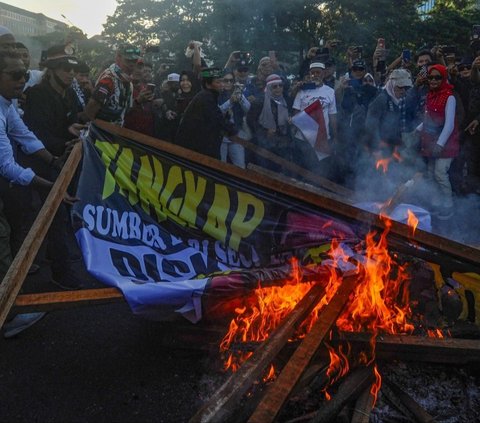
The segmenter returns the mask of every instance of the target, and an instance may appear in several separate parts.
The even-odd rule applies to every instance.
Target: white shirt
[[[320,87],[310,90],[302,90],[297,93],[293,105],[293,109],[301,111],[317,100],[319,100],[322,106],[327,133],[328,138],[330,138],[329,121],[329,116],[337,113],[335,97],[335,91],[325,84]]]

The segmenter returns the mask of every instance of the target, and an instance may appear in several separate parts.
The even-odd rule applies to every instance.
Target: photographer
[[[154,137],[154,114],[153,105],[155,85],[152,82],[153,77],[151,64],[138,61],[132,76],[133,88],[133,105],[126,114],[124,126],[129,129]]]
[[[250,108],[250,103],[243,94],[244,85],[235,82],[234,73],[227,71],[224,75],[223,84],[224,88],[219,97],[219,105],[220,109],[229,122],[233,124],[240,138],[248,140],[251,138],[245,121],[245,117]],[[237,143],[233,142],[227,137],[223,137],[220,152],[220,157],[223,162],[227,162],[227,157],[235,165],[245,169],[245,151],[243,146]]]

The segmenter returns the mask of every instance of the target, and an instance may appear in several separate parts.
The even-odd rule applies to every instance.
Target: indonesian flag
[[[328,135],[322,105],[318,99],[311,104],[292,118],[292,122],[301,132],[303,136],[312,146],[315,150],[320,160],[330,155],[331,151],[328,141]]]

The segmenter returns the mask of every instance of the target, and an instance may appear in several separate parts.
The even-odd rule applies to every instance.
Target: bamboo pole
[[[38,215],[13,261],[3,280],[0,284],[0,327],[3,325],[19,291],[45,237],[57,210],[60,204],[63,200],[64,195],[82,157],[82,145],[80,142],[75,145],[62,169]]]

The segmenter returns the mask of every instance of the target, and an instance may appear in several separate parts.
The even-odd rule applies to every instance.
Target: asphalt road
[[[0,338],[0,422],[180,422],[187,421],[201,404],[202,392],[201,380],[216,358],[198,350],[167,348],[172,333],[164,331],[164,325],[139,318],[133,315],[125,303],[91,307],[51,312],[31,328],[12,339]]]

